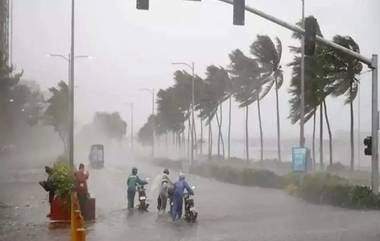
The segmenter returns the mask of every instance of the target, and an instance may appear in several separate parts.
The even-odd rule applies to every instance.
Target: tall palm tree
[[[281,161],[280,128],[279,108],[278,89],[282,86],[283,80],[283,72],[280,65],[280,62],[282,54],[282,44],[279,38],[276,37],[276,46],[271,38],[265,35],[257,35],[257,39],[251,46],[251,52],[258,60],[264,71],[264,78],[266,78],[268,82],[267,87],[262,95],[266,95],[274,85],[275,89],[276,99],[276,105],[277,127],[277,140],[278,160]]]
[[[195,108],[199,112],[199,116],[201,119],[206,121],[206,125],[208,125],[208,159],[211,160],[212,156],[212,144],[213,146],[212,137],[212,121],[217,112],[218,106],[218,100],[217,96],[216,91],[211,85],[209,77],[210,73],[206,71],[206,79],[198,84],[199,88],[199,96]]]
[[[335,96],[340,96],[344,95],[346,97],[345,104],[350,104],[350,170],[354,170],[354,117],[353,102],[357,96],[359,84],[359,77],[358,77],[361,72],[363,67],[361,63],[356,59],[351,56],[345,54],[335,50],[331,48],[326,48],[326,57],[330,62],[334,62],[334,65],[329,65],[329,71],[333,72],[335,81],[331,87],[332,95]],[[360,52],[359,45],[355,42],[353,38],[349,36],[344,36],[336,35],[333,39],[334,42],[345,47],[350,49],[356,52]]]
[[[334,79],[331,71],[328,70],[327,66],[335,64],[328,61],[325,55],[326,47],[317,43],[315,56],[305,56],[305,90],[304,94],[305,102],[304,110],[305,118],[305,124],[312,116],[314,120],[317,111],[320,110],[320,154],[319,152],[320,160],[320,166],[323,167],[323,103],[326,97],[331,94],[331,86]],[[290,51],[295,54],[292,62],[287,65],[292,67],[292,76],[291,85],[289,91],[291,93],[292,97],[289,102],[291,107],[289,116],[293,124],[297,122],[300,118],[300,102],[301,104],[300,96],[301,90],[300,86],[301,74],[301,47],[290,47]],[[294,39],[301,40],[301,35],[297,33],[293,34]],[[313,126],[313,151],[314,153],[315,133],[315,126]],[[322,36],[319,26],[317,24],[317,34]],[[332,144],[331,146],[330,153],[332,153]],[[331,144],[331,135],[329,139]],[[298,25],[302,24],[300,21]]]
[[[248,121],[248,106],[254,102],[260,99],[259,91],[261,91],[261,72],[260,67],[257,60],[252,59],[244,55],[244,54],[241,50],[237,49],[232,52],[229,56],[231,61],[230,68],[231,78],[233,82],[234,90],[234,96],[236,100],[240,103],[239,106],[240,108],[245,107],[246,109],[246,158],[249,162],[249,154]]]
[[[218,126],[218,155],[220,158],[222,150],[224,159],[224,141],[222,131],[222,127],[223,111],[222,107],[223,103],[227,98],[226,87],[230,80],[227,71],[222,67],[218,67],[214,65],[207,66],[206,77],[204,82],[209,85],[209,89],[210,88],[212,92],[211,96],[215,99],[213,99],[214,103],[217,103],[217,112],[219,106],[219,116],[216,114],[216,118]]]

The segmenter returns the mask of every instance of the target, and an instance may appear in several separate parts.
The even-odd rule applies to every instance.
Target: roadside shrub
[[[380,209],[380,195],[374,194],[370,188],[365,186],[351,185],[347,179],[328,173],[316,173],[312,174],[292,173],[280,176],[270,170],[228,166],[214,163],[195,165],[191,166],[191,173],[205,177],[211,177],[223,182],[241,185],[262,187],[267,188],[285,189],[291,195],[297,196],[309,202],[317,204],[327,204],[347,208],[370,209]],[[166,166],[179,168],[178,161],[165,160],[158,162]],[[330,170],[338,170],[342,167],[338,164],[331,166]]]
[[[73,173],[71,169],[67,164],[63,164],[63,163],[58,162],[53,165],[52,180],[56,188],[55,191],[55,196],[62,198],[66,204],[70,205],[70,201],[71,193],[74,188],[74,177]]]
[[[304,199],[314,203],[323,203],[323,199],[328,199],[329,194],[328,190],[333,188],[335,186],[340,185],[344,185],[348,182],[344,179],[334,175],[322,173],[313,174],[305,175],[301,178],[298,184],[299,186],[299,195]]]
[[[346,170],[346,168],[342,163],[338,162],[336,163],[334,163],[328,166],[327,165],[326,171],[329,172],[341,172]]]
[[[354,186],[352,189],[352,197],[351,199],[352,203],[352,207],[356,208],[373,209],[379,209],[380,207],[380,200],[379,195],[374,194],[370,188],[365,186]]]

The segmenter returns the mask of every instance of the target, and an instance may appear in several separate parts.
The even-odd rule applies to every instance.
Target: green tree
[[[156,116],[154,115],[150,115],[148,118],[147,122],[141,127],[138,133],[138,141],[144,145],[145,146],[151,146],[152,144],[153,131],[152,126],[157,123],[158,123],[158,120],[156,120]]]
[[[52,126],[58,134],[62,141],[64,146],[64,150],[67,155],[68,151],[68,144],[69,122],[69,117],[68,94],[68,86],[64,81],[60,81],[57,87],[53,87],[49,88],[49,92],[51,93],[51,97],[47,101],[48,105],[45,111],[44,116],[45,124]]]
[[[326,121],[329,137],[330,165],[333,161],[332,134],[327,112],[326,96],[337,96],[346,95],[346,104],[350,103],[351,117],[351,168],[353,168],[353,158],[354,154],[353,141],[353,107],[352,103],[356,96],[359,82],[357,75],[362,71],[362,66],[358,61],[353,58],[330,47],[321,44],[317,44],[316,52],[314,56],[305,58],[305,119],[306,121],[313,117],[315,125],[315,117],[318,106],[320,110],[320,165],[323,166],[323,112]],[[292,79],[290,91],[292,98],[290,102],[291,107],[290,116],[292,123],[296,123],[299,119],[300,115],[300,77],[301,49],[298,47],[291,47],[291,51],[296,54],[293,61],[288,65],[292,67]],[[336,35],[333,40],[337,43],[353,50],[359,53],[359,47],[355,41],[350,37],[344,37]],[[313,128],[313,153],[315,153],[314,148],[315,126]],[[300,34],[294,34],[293,37],[300,40],[301,38]],[[318,34],[322,35],[318,24]]]
[[[231,61],[230,68],[231,78],[233,83],[234,89],[234,96],[236,100],[240,103],[239,106],[241,108],[245,107],[246,113],[246,119],[245,130],[246,136],[245,140],[246,144],[246,160],[249,161],[249,145],[248,122],[248,108],[251,103],[260,99],[259,97],[261,89],[261,76],[260,67],[257,61],[246,56],[244,54],[241,50],[237,49],[232,52],[229,56]],[[259,107],[257,112],[260,113]],[[258,107],[260,106],[258,103]]]
[[[350,104],[350,166],[351,172],[354,168],[354,117],[353,102],[357,96],[359,85],[359,76],[363,68],[362,64],[358,60],[353,57],[335,50],[332,48],[327,47],[325,53],[327,61],[334,63],[333,65],[328,65],[330,72],[334,73],[334,82],[331,87],[332,95],[336,97],[341,96],[345,96],[345,104]],[[359,45],[355,42],[353,38],[349,36],[344,36],[336,35],[333,39],[334,42],[356,52],[360,52]]]
[[[305,56],[305,90],[304,94],[305,102],[305,107],[304,111],[305,123],[312,117],[314,118],[319,107],[320,113],[320,145],[319,143],[320,151],[320,165],[322,168],[324,164],[323,159],[323,104],[326,98],[330,93],[330,87],[333,81],[333,77],[326,67],[327,62],[324,53],[326,47],[317,43],[315,54],[314,56]],[[301,48],[292,46],[291,45],[290,50],[294,55],[293,61],[287,65],[292,67],[292,77],[289,91],[292,97],[289,102],[290,104],[290,113],[289,117],[294,125],[300,118],[300,107],[301,99],[300,100],[301,87],[300,83],[301,77]],[[314,139],[315,137],[315,126],[313,128],[313,148],[312,152],[315,153]],[[301,41],[302,36],[296,32],[293,37]],[[318,24],[317,29],[318,35],[322,36],[320,29]],[[332,142],[332,137],[329,135],[329,141]],[[303,25],[300,21],[297,25]],[[313,160],[315,163],[315,156],[313,156]],[[328,124],[328,129],[330,130],[330,126]],[[332,149],[330,149],[330,153],[332,153]],[[315,125],[315,120],[312,122]]]
[[[257,39],[251,46],[251,52],[257,59],[262,67],[264,79],[265,77],[267,82],[268,80],[267,86],[262,95],[265,96],[269,92],[271,88],[275,87],[276,101],[277,130],[277,142],[278,156],[278,160],[281,161],[280,129],[279,105],[278,92],[279,88],[282,86],[283,80],[283,72],[281,68],[280,64],[282,53],[282,44],[279,38],[276,38],[276,46],[269,36],[263,35],[257,35]]]
[[[17,98],[21,97],[24,98],[24,96],[20,96],[16,94],[15,88],[19,88],[18,84],[23,73],[24,72],[15,73],[14,67],[8,65],[6,56],[0,52],[0,137],[0,148],[4,145],[10,144],[14,123],[18,118],[25,102]]]
[[[218,157],[222,156],[221,155],[221,149],[222,147],[223,158],[225,157],[224,142],[222,131],[223,110],[222,107],[224,101],[228,98],[228,94],[226,91],[227,85],[229,84],[230,80],[228,73],[223,67],[219,67],[212,65],[207,67],[205,82],[213,93],[208,93],[214,98],[213,103],[217,103],[216,110],[217,111],[219,105],[219,117],[216,113],[216,117],[218,128]]]
[[[196,110],[199,111],[199,116],[201,119],[206,121],[206,125],[208,125],[208,160],[211,160],[212,156],[213,139],[212,136],[212,121],[217,112],[218,108],[217,92],[216,91],[211,85],[211,84],[206,77],[205,81],[199,83],[200,88],[199,91],[199,96],[197,99],[197,103]]]
[[[123,120],[118,112],[111,113],[103,112],[96,112],[92,124],[95,129],[96,130],[102,132],[106,137],[110,139],[114,139],[120,142],[124,136],[125,136],[127,127],[127,123]]]

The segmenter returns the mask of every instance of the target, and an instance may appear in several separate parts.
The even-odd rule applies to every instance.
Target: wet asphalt
[[[159,216],[155,208],[157,191],[151,190],[155,179],[161,173],[162,169],[147,162],[136,162],[126,159],[119,159],[113,163],[107,163],[104,169],[89,169],[90,174],[89,187],[91,195],[96,198],[97,211],[97,218],[95,222],[87,224],[87,240],[91,241],[120,240],[166,240],[170,241],[201,240],[219,241],[223,240],[250,241],[296,241],[300,240],[319,241],[380,241],[380,212],[353,210],[311,204],[292,196],[281,190],[277,190],[234,185],[196,176],[187,176],[187,180],[196,187],[195,192],[195,204],[199,213],[198,223],[190,224],[183,221],[172,223],[168,214]],[[25,173],[13,174],[13,178],[0,178],[0,241],[32,241],[36,240],[57,241],[70,240],[68,227],[52,228],[45,216],[48,211],[47,204],[47,195],[36,183],[44,177],[43,170],[37,169],[29,170],[17,170]],[[126,182],[130,169],[134,166],[138,167],[140,178],[149,177],[151,182],[147,187],[147,195],[150,203],[149,212],[142,213],[135,211],[132,216],[126,209]],[[171,178],[176,180],[178,173],[171,171]]]

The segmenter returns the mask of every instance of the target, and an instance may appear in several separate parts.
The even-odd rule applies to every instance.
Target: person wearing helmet
[[[169,194],[169,189],[173,189],[173,184],[170,179],[169,176],[169,169],[165,168],[163,171],[163,175],[161,179],[159,195],[157,201],[158,201],[158,205],[157,208],[159,211],[160,212],[164,213],[167,205],[167,202]]]
[[[127,188],[128,205],[128,209],[130,209],[130,210],[134,208],[134,201],[136,190],[137,185],[145,185],[148,183],[145,181],[140,179],[137,175],[138,171],[136,167],[132,168],[132,172],[131,175],[129,175],[127,182],[128,190]]]
[[[182,214],[183,199],[184,191],[186,190],[190,195],[194,195],[194,193],[192,189],[189,185],[185,180],[185,176],[182,172],[181,174],[180,172],[179,179],[174,185],[173,204],[172,212],[171,213],[173,222],[181,218]]]

